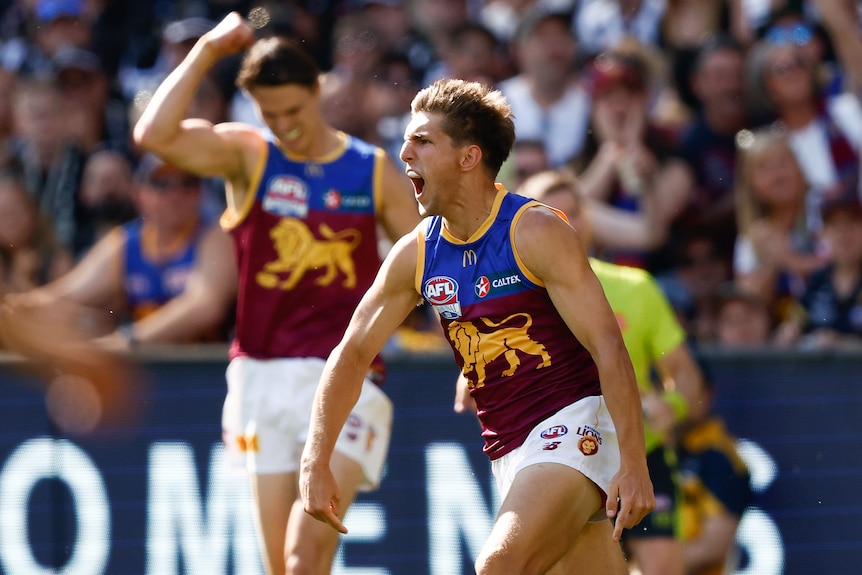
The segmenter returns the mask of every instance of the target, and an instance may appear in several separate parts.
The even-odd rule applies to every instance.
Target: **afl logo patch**
[[[450,277],[438,276],[428,280],[425,285],[425,297],[432,305],[439,305],[450,304],[458,301],[458,283]]]
[[[541,434],[542,439],[552,439],[564,436],[568,433],[568,428],[564,425],[557,425],[544,430]]]
[[[594,455],[598,452],[599,446],[598,442],[595,437],[589,436],[582,436],[578,442],[578,449],[586,456],[590,456]]]
[[[271,178],[267,183],[266,188],[261,204],[264,211],[282,217],[305,217],[308,213],[308,189],[303,181],[290,175],[278,175]]]
[[[442,317],[450,320],[454,320],[461,316],[461,307],[458,295],[458,284],[454,279],[443,276],[436,276],[425,282],[424,289],[424,295],[426,299]]]

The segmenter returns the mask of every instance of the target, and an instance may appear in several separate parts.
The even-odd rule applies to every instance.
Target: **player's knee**
[[[322,560],[311,557],[306,554],[288,553],[285,559],[286,571],[286,575],[324,575],[329,573],[329,565],[324,565]]]

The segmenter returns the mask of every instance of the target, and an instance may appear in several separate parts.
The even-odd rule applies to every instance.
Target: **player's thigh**
[[[553,463],[539,463],[525,468],[518,472],[506,497],[502,503],[495,524],[483,550],[483,560],[508,566],[512,572],[527,573],[542,573],[559,560],[570,548],[581,529],[592,515],[601,507],[601,495],[596,485],[579,471],[565,465]]]

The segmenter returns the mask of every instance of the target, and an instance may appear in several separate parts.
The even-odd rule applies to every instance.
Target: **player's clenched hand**
[[[645,516],[655,508],[655,499],[653,487],[645,463],[633,468],[623,466],[617,474],[612,478],[609,488],[606,509],[608,518],[616,518],[614,525],[613,537],[614,541],[619,541],[624,528],[631,528],[638,524]]]
[[[328,465],[317,466],[303,462],[300,469],[299,482],[299,489],[305,511],[318,520],[327,523],[340,532],[347,534],[347,530],[340,519],[341,509],[340,492],[334,477]]]
[[[254,41],[254,27],[237,12],[231,12],[226,16],[210,31],[203,38],[207,46],[220,57],[231,55],[248,48]]]

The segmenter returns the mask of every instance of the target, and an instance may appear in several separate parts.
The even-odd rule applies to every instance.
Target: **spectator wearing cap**
[[[585,148],[570,164],[581,180],[586,196],[617,208],[637,213],[653,208],[656,212],[654,232],[638,249],[606,251],[596,255],[611,262],[645,268],[650,265],[649,254],[665,244],[672,223],[689,201],[692,189],[691,171],[683,161],[674,155],[671,136],[650,122],[648,116],[650,85],[646,61],[638,52],[606,52],[594,61],[588,71],[587,79],[593,101]]]
[[[57,84],[68,106],[69,122],[78,145],[88,154],[100,144],[124,145],[129,139],[129,130],[127,120],[127,108],[125,102],[113,94],[111,81],[103,67],[101,58],[93,51],[70,46],[59,50],[52,59]]]
[[[520,73],[499,83],[498,88],[506,97],[513,111],[517,140],[536,140],[544,142],[551,168],[559,168],[579,154],[583,147],[589,119],[590,97],[575,71],[576,45],[571,29],[569,14],[537,6],[525,16],[519,25],[513,47],[514,60]]]
[[[169,21],[162,30],[160,47],[154,64],[149,68],[143,69],[133,66],[121,66],[119,73],[119,79],[123,96],[128,101],[136,101],[146,100],[166,77],[184,58],[198,39],[214,27],[215,23],[205,18],[199,17],[189,17]],[[141,106],[145,105],[144,101]]]
[[[109,320],[109,335],[97,330],[86,335],[101,338],[100,344],[122,349],[141,343],[179,343],[217,339],[224,341],[227,333],[220,330],[228,317],[236,287],[236,273],[231,240],[219,227],[203,219],[200,212],[201,192],[200,179],[159,160],[154,156],[145,156],[137,172],[134,196],[140,217],[113,230],[95,244],[72,270],[56,281],[8,301],[23,320],[41,317],[37,311],[51,305],[58,310],[56,320],[73,322],[74,317],[95,314],[103,320],[96,327]],[[62,317],[67,311],[71,317]]]
[[[35,16],[37,20],[37,28],[34,40],[38,49],[49,58],[54,56],[60,49],[66,46],[85,48],[91,44],[93,31],[90,19],[85,10],[85,0],[37,0],[35,4]]]
[[[25,75],[48,76],[53,72],[52,58],[61,49],[68,46],[86,48],[90,46],[94,38],[93,16],[87,12],[84,0],[37,0],[30,4],[30,10],[26,12],[26,26],[18,35],[8,39],[2,49],[3,66]]]
[[[823,230],[822,235],[830,254],[829,264],[812,275],[794,313],[781,325],[779,333],[781,343],[798,345],[807,348],[842,348],[862,350],[862,204],[855,193],[848,193],[824,203],[822,207]]]

